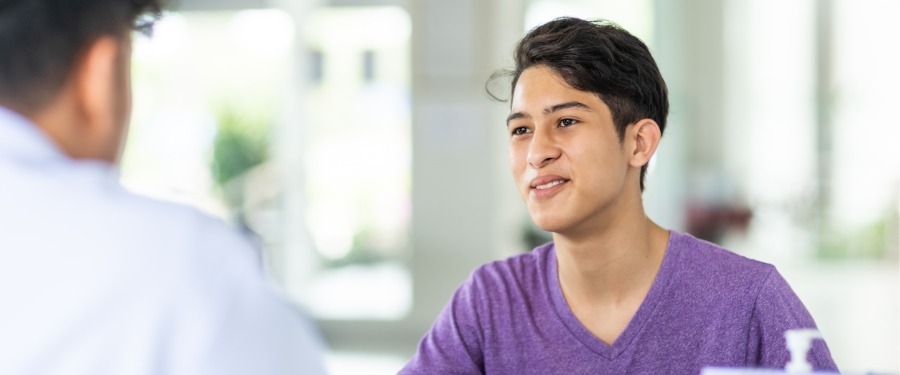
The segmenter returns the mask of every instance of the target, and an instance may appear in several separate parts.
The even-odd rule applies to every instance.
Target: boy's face
[[[577,233],[608,224],[626,204],[621,198],[631,177],[627,152],[617,134],[609,108],[596,94],[575,89],[568,85],[560,75],[547,67],[537,66],[525,70],[520,76],[513,93],[508,129],[510,135],[509,156],[515,183],[535,223],[542,229],[556,233]]]

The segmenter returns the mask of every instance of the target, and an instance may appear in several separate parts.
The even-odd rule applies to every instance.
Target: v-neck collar
[[[588,348],[604,358],[612,360],[621,355],[642,332],[653,316],[660,299],[673,276],[678,257],[672,250],[681,239],[683,235],[674,231],[670,231],[670,236],[660,268],[652,284],[650,289],[626,328],[612,344],[607,344],[592,334],[575,316],[564,297],[558,278],[558,265],[555,245],[552,246],[548,256],[546,273],[550,295],[555,309],[559,317],[572,335]]]

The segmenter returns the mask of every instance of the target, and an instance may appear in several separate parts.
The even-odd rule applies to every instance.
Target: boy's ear
[[[84,156],[113,162],[117,160],[121,150],[130,109],[130,40],[124,41],[112,36],[102,36],[88,46],[75,66],[71,77],[74,87],[74,110],[81,119],[79,132],[84,135]]]
[[[629,165],[636,167],[640,167],[646,165],[657,150],[661,137],[661,132],[657,123],[651,119],[642,119],[631,125],[625,135],[630,138],[631,151],[629,157]]]
[[[84,120],[85,129],[81,129],[91,133],[108,131],[105,127],[112,126],[109,116],[115,93],[115,77],[117,58],[120,49],[118,41],[112,37],[101,37],[91,44],[82,55],[74,70],[74,80],[77,102],[77,109]]]

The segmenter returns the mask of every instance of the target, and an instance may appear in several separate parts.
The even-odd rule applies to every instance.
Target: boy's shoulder
[[[679,264],[687,269],[702,269],[708,271],[718,270],[725,271],[737,271],[757,273],[759,272],[766,273],[770,272],[774,267],[770,264],[751,259],[716,244],[695,237],[689,234],[673,231],[671,233],[667,256],[672,256],[678,258]]]
[[[513,279],[521,280],[524,279],[531,279],[541,275],[545,272],[550,258],[555,256],[554,252],[555,250],[552,242],[549,242],[536,247],[530,251],[514,255],[501,260],[496,260],[482,265],[473,272],[471,278],[480,281],[499,281]]]
[[[739,294],[746,293],[755,294],[776,271],[773,265],[748,258],[713,243],[699,239],[689,234],[672,231],[666,257],[672,259],[666,260],[670,264],[673,281],[682,288],[696,289],[705,293],[714,292],[732,294]]]

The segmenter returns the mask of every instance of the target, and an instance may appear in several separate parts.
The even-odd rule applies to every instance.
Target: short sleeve
[[[430,330],[421,340],[416,354],[398,374],[403,375],[424,374],[465,375],[483,374],[484,361],[483,352],[483,337],[478,319],[477,302],[480,294],[475,274],[461,286],[457,289],[450,301],[436,319]]]
[[[813,319],[802,303],[778,271],[773,267],[769,273],[757,296],[750,324],[748,343],[747,364],[755,366],[769,368],[783,368],[790,359],[790,354],[786,346],[785,331],[795,329],[817,328]],[[837,367],[824,340],[815,340],[808,354],[808,360],[816,371],[838,371]]]

